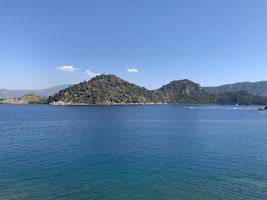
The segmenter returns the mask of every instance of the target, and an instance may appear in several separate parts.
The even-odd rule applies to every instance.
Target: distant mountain
[[[253,95],[267,97],[267,81],[262,81],[258,82],[240,82],[232,84],[228,84],[215,87],[205,87],[204,89],[208,92],[212,93],[217,94],[228,92],[232,92],[245,91]]]
[[[42,104],[46,103],[47,100],[43,97],[37,96],[30,94],[31,95],[27,95],[20,97],[12,98],[8,99],[0,100],[0,104]]]
[[[160,102],[173,103],[213,103],[215,98],[214,95],[212,95],[207,92],[198,84],[186,79],[182,80],[173,81],[168,84],[163,86],[155,91],[156,96],[159,100]]]
[[[14,98],[26,95],[31,94],[43,97],[48,97],[54,95],[61,90],[66,88],[72,85],[67,84],[66,85],[62,85],[50,88],[37,90],[16,90],[0,89],[0,99],[3,99]]]

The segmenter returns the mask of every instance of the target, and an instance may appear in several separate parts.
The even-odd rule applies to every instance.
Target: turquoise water
[[[147,200],[175,200],[179,199],[188,200],[210,200],[267,199],[267,113],[257,111],[256,107],[241,107],[237,108],[224,106],[177,106],[173,105],[155,106],[81,106],[65,107],[30,105],[0,105],[0,199],[7,200],[11,199],[28,200],[34,199],[51,200],[57,199],[94,200],[134,200],[138,199]]]

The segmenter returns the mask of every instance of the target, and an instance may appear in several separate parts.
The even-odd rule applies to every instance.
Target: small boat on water
[[[267,105],[265,106],[264,106],[261,108],[259,108],[259,111],[267,111]]]

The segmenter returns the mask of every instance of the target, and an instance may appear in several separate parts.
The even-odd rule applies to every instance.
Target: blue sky
[[[172,80],[188,78],[205,86],[244,81],[250,81],[267,80],[267,0],[261,0],[159,0],[136,0],[132,1],[122,0],[81,0],[69,1],[49,0],[43,1],[39,0],[6,0],[0,2],[0,88],[19,89],[31,89],[44,88],[61,84],[78,82],[90,79],[90,76],[101,73],[110,73],[115,74],[131,82],[137,83],[151,89],[156,88]]]

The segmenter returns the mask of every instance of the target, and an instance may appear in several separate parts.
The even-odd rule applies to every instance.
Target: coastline
[[[238,107],[252,107],[250,106],[257,107],[254,109],[258,109],[260,111],[265,112],[266,110],[261,109],[263,105],[239,105],[237,108],[235,105],[229,104],[218,104],[198,103],[111,103],[107,104],[103,103],[102,104],[96,103],[98,104],[77,103],[63,103],[53,102],[51,103],[0,103],[0,107],[2,105],[37,105],[56,106],[62,107],[67,106],[67,107],[78,106],[166,106],[170,105],[177,106],[227,106],[234,107],[238,109]]]

